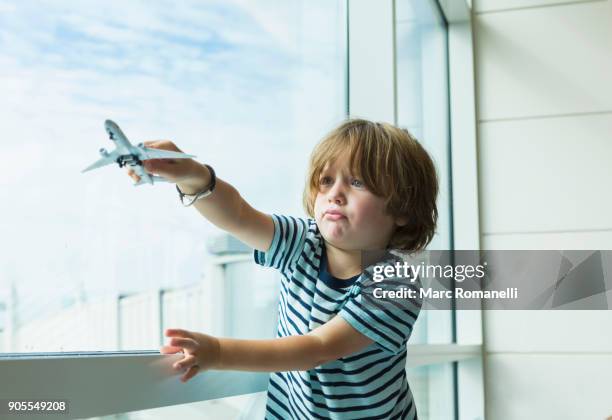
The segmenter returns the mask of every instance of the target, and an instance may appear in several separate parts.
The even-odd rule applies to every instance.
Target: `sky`
[[[108,166],[82,175],[80,171],[98,158],[98,148],[111,148],[102,126],[105,119],[115,120],[133,143],[151,139],[172,139],[183,150],[214,166],[218,176],[236,186],[246,200],[263,211],[302,216],[300,200],[308,156],[314,144],[346,115],[344,25],[342,1],[316,0],[256,0],[156,2],[132,1],[0,1],[0,122],[3,163],[0,167],[0,198],[3,221],[0,225],[0,301],[14,283],[25,319],[35,318],[56,307],[66,306],[78,295],[90,297],[191,284],[201,279],[207,257],[206,243],[220,232],[191,209],[182,209],[172,186],[163,184],[134,188],[122,170]]]

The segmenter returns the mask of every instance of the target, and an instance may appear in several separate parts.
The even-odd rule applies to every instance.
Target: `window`
[[[0,174],[3,223],[0,270],[0,305],[1,352],[24,352],[145,349],[159,348],[162,327],[179,325],[217,333],[229,330],[242,334],[239,322],[249,310],[269,313],[269,327],[260,322],[261,334],[274,333],[275,285],[250,260],[250,250],[225,235],[191,209],[182,209],[173,186],[162,184],[134,188],[126,175],[113,166],[83,174],[79,172],[98,158],[97,149],[111,146],[102,125],[106,118],[116,121],[134,144],[147,139],[172,139],[185,151],[214,166],[219,177],[233,184],[254,207],[267,212],[302,215],[301,196],[308,155],[316,141],[346,115],[345,51],[344,2],[296,0],[273,4],[266,1],[210,1],[171,3],[75,2],[48,2],[41,6],[9,1],[0,9],[0,89],[5,161]],[[239,305],[221,285],[253,297],[250,306]],[[233,305],[243,311],[225,310]]]
[[[428,0],[413,1],[397,0],[395,4],[396,42],[396,83],[397,119],[399,125],[409,130],[424,146],[433,158],[439,176],[438,221],[435,237],[427,249],[446,250],[453,249],[451,232],[452,226],[452,217],[450,205],[451,184],[450,171],[450,149],[448,103],[448,80],[446,24],[436,4]],[[453,342],[453,313],[447,310],[429,310],[421,312],[410,343],[447,344]]]
[[[428,249],[448,250],[452,248],[450,194],[450,149],[447,44],[447,28],[441,13],[434,2],[427,0],[412,1],[404,0],[396,0],[396,33],[397,121],[399,125],[409,130],[427,149],[434,159],[439,177],[440,191],[438,203],[439,217],[436,236]]]

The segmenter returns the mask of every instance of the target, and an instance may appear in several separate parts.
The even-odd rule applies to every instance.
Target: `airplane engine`
[[[106,157],[110,154],[109,153],[105,148],[101,148],[99,151],[99,152],[102,157]]]

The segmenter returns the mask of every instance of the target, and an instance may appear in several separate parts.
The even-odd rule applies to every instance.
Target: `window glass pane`
[[[425,146],[435,162],[439,177],[440,191],[437,205],[439,214],[436,234],[428,249],[451,250],[451,227],[449,153],[449,141],[448,90],[446,26],[436,4],[428,0],[398,0],[396,4],[397,92],[398,124],[407,129]],[[421,312],[410,342],[411,344],[432,343],[452,343],[452,312],[443,310],[428,310]]]
[[[396,6],[397,90],[398,112],[398,124],[408,129],[417,139],[423,143],[434,159],[440,179],[440,193],[438,202],[439,218],[436,236],[429,249],[448,249],[451,245],[451,225],[450,202],[449,145],[448,84],[446,27],[435,1],[425,0],[410,1],[406,0],[397,0]]]
[[[419,420],[446,420],[455,418],[454,413],[454,396],[453,371],[451,363],[446,363],[407,369],[407,376],[416,404]]]
[[[106,118],[116,121],[134,144],[148,139],[172,139],[180,148],[214,167],[218,177],[233,184],[251,205],[265,212],[302,215],[301,196],[308,155],[317,140],[346,115],[344,2],[339,0],[243,1],[120,2],[107,0],[90,2],[4,2],[0,14],[0,106],[4,161],[0,171],[2,218],[0,229],[0,352],[147,349],[159,347],[163,326],[179,326],[219,334],[247,336],[273,334],[277,283],[272,270],[257,270],[248,249],[225,235],[191,209],[183,209],[172,184],[134,187],[123,171],[110,165],[81,175],[80,171],[99,158],[98,148],[113,148],[102,126]],[[248,310],[266,316],[253,328]]]

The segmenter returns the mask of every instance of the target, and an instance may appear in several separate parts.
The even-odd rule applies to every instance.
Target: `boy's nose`
[[[344,204],[346,200],[345,193],[342,185],[340,182],[336,182],[333,186],[329,191],[328,198],[330,202],[333,202],[339,204]]]

